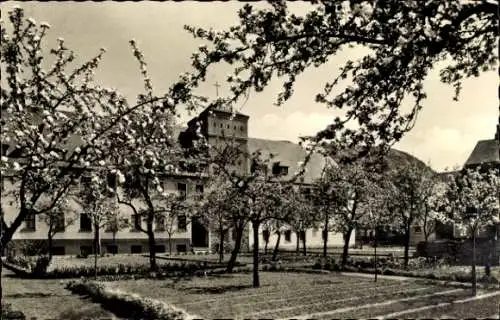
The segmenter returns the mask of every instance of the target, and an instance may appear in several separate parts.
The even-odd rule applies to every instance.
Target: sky
[[[143,88],[138,66],[129,45],[129,40],[135,39],[145,56],[151,78],[157,94],[164,92],[177,80],[179,75],[192,70],[190,66],[190,55],[198,49],[201,42],[193,38],[182,27],[186,25],[224,30],[238,22],[237,10],[244,4],[237,2],[110,2],[7,2],[1,4],[2,20],[6,20],[7,12],[15,6],[22,6],[27,16],[39,22],[48,22],[51,26],[47,39],[49,45],[55,45],[57,37],[65,39],[66,45],[75,51],[82,62],[98,53],[101,46],[107,49],[96,76],[101,83],[119,90],[132,100]],[[416,126],[394,148],[405,151],[430,164],[434,169],[439,171],[456,166],[463,166],[478,140],[493,139],[498,121],[498,75],[494,71],[483,74],[479,77],[465,81],[459,102],[453,101],[453,88],[440,83],[437,70],[430,74],[425,83],[428,97],[420,114]],[[279,81],[274,81],[263,92],[250,94],[247,100],[239,104],[239,111],[249,115],[249,136],[259,138],[297,142],[299,136],[314,134],[329,124],[337,113],[314,101],[315,95],[322,90],[323,85],[338,74],[338,69],[347,59],[362,55],[360,49],[343,50],[322,67],[309,70],[298,78],[293,97],[281,107],[274,106],[275,99],[281,88]],[[216,83],[220,83],[219,96],[229,93],[224,81],[230,69],[221,65],[209,71],[206,82],[199,89],[199,93],[210,98],[216,98]],[[290,8],[297,14],[306,12],[311,8],[307,3],[295,2],[290,4]],[[191,117],[183,112],[183,121]],[[260,2],[257,7],[266,6]]]

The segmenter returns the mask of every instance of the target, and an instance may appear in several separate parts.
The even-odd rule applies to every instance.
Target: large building
[[[241,157],[234,165],[241,174],[247,174],[252,166],[244,155],[259,151],[264,155],[274,154],[270,171],[278,169],[283,179],[290,178],[297,170],[299,163],[305,159],[306,152],[301,146],[287,141],[280,141],[252,138],[248,137],[248,116],[221,109],[207,109],[189,122],[187,128],[178,128],[179,140],[180,145],[187,150],[192,146],[194,132],[199,129],[211,145],[220,145],[230,139],[237,142],[242,151]],[[205,226],[195,221],[191,223],[182,218],[175,222],[175,233],[170,238],[160,220],[155,224],[156,252],[169,252],[170,245],[174,251],[180,252],[193,250],[198,251],[210,251],[216,240]],[[148,241],[145,233],[139,231],[138,224],[145,223],[138,217],[134,216],[133,211],[124,205],[119,205],[120,215],[127,217],[130,226],[116,231],[103,227],[100,231],[101,247],[104,252],[113,253],[139,253],[148,251]],[[90,220],[75,202],[72,206],[72,211],[77,212],[76,216],[64,217],[74,221],[57,232],[53,239],[54,254],[79,254],[83,252],[92,253],[93,226]],[[203,193],[204,181],[199,175],[185,170],[164,181],[164,191],[175,192],[190,197]],[[48,225],[37,216],[29,216],[15,233],[12,241],[13,245],[28,241],[43,241],[47,239]],[[314,154],[308,163],[304,174],[296,183],[307,185],[320,177],[324,167],[329,163],[322,155]],[[2,207],[8,224],[14,219],[18,209],[16,203],[12,198],[2,197]],[[315,230],[307,230],[307,245],[313,247],[323,245],[322,232]],[[291,248],[295,246],[294,234],[290,231],[285,230],[281,248]],[[329,246],[339,246],[343,244],[342,236],[332,232],[329,236]],[[2,188],[8,189],[11,187],[8,181],[2,181]],[[246,238],[243,249],[249,248],[251,241]],[[274,245],[275,237],[271,236],[270,245]],[[355,236],[351,237],[353,245]]]

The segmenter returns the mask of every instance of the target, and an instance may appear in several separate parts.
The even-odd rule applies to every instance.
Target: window
[[[114,232],[114,233],[118,232],[118,221],[114,220],[113,220],[106,223],[105,232]]]
[[[184,244],[178,244],[176,247],[176,251],[179,252],[187,252],[187,246]]]
[[[185,200],[187,196],[187,185],[184,183],[178,183],[177,186],[177,190],[178,188],[179,195],[182,200]]]
[[[109,187],[114,190],[116,190],[117,184],[117,178],[116,174],[112,173],[109,173],[107,176],[107,181],[108,187]]]
[[[286,243],[287,242],[291,242],[291,230],[286,230],[284,234],[285,238]]]
[[[178,218],[178,225],[177,227],[178,231],[185,232],[187,227],[187,219],[185,215],[180,215]]]
[[[87,213],[84,213],[80,214],[80,232],[88,232],[92,231],[92,223],[90,217]]]
[[[264,242],[268,242],[270,237],[270,231],[268,229],[264,229],[266,230],[263,230],[263,238]]]
[[[284,176],[288,175],[288,168],[289,167],[280,165],[280,162],[275,162],[273,165],[272,170],[272,174],[275,175],[284,175]]]
[[[155,248],[155,252],[158,253],[165,253],[166,251],[165,245],[156,245]]]
[[[118,246],[116,245],[107,245],[106,248],[106,252],[112,254],[117,254],[118,252]]]
[[[80,246],[80,252],[82,256],[86,256],[91,254],[93,253],[92,246],[84,245],[85,246]]]
[[[55,255],[65,255],[65,247],[63,246],[56,246],[52,248],[52,254]]]
[[[140,231],[142,226],[142,218],[140,214],[133,214],[132,216],[132,220],[133,226],[132,231]]]
[[[132,245],[131,248],[131,253],[133,254],[137,254],[142,253],[142,246],[140,245]]]
[[[240,126],[240,131],[243,132],[244,130],[243,126]]]
[[[204,190],[204,186],[202,185],[196,185],[196,189],[197,197],[200,199],[204,198],[203,197]]]
[[[318,228],[313,228],[312,232],[312,236],[315,237],[317,236]]]
[[[25,221],[25,226],[23,230],[26,231],[34,231],[36,230],[36,226],[35,215],[33,214],[28,214],[25,218],[24,223]]]
[[[61,212],[54,216],[53,221],[52,221],[54,225],[54,231],[57,232],[64,232],[65,230],[65,217],[63,212]]]
[[[414,232],[417,233],[422,233],[422,227],[420,226],[415,226],[414,228]]]
[[[165,231],[165,217],[161,215],[155,217],[155,231],[161,231],[159,232]]]
[[[306,235],[305,231],[300,231],[299,234],[299,240],[302,241],[304,240]]]

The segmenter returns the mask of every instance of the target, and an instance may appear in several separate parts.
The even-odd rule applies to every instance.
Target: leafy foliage
[[[426,97],[424,80],[431,70],[439,65],[441,69],[441,81],[454,86],[458,98],[463,80],[470,77],[476,77],[494,68],[498,60],[496,26],[498,22],[498,1],[429,0],[424,2],[391,0],[382,2],[347,0],[343,1],[314,1],[308,13],[301,17],[292,13],[285,1],[272,1],[267,8],[258,10],[248,3],[240,10],[238,24],[222,31],[184,26],[194,37],[207,41],[211,46],[202,45],[192,58],[192,64],[198,74],[205,79],[209,65],[224,62],[234,66],[234,72],[227,77],[232,93],[227,102],[232,102],[252,88],[259,93],[275,78],[283,79],[283,89],[277,98],[276,104],[281,105],[292,96],[297,78],[308,69],[321,66],[345,48],[364,47],[365,53],[360,59],[347,61],[325,86],[323,91],[317,94],[316,101],[325,104],[329,107],[345,110],[345,116],[336,118],[333,123],[313,137],[314,142],[335,142],[328,145],[336,150],[348,149],[357,146],[363,155],[375,144],[390,144],[400,139],[404,133],[412,128]],[[400,107],[407,101],[413,104],[407,113]],[[346,80],[352,83],[337,93],[336,89]],[[350,129],[349,123],[359,125],[358,129]]]

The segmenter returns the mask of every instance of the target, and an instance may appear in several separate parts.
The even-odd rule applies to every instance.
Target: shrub
[[[95,301],[107,305],[105,306],[118,314],[123,314],[126,309],[126,316],[139,319],[156,319],[160,320],[175,319],[187,319],[192,317],[183,310],[154,299],[140,297],[139,295],[122,292],[118,290],[112,290],[101,284],[90,282],[71,282],[67,284],[66,288],[77,294],[83,295],[87,294]]]
[[[12,310],[11,304],[6,304],[2,303],[1,306],[1,315],[0,319],[9,320],[25,320],[26,316],[20,311],[18,311]]]

